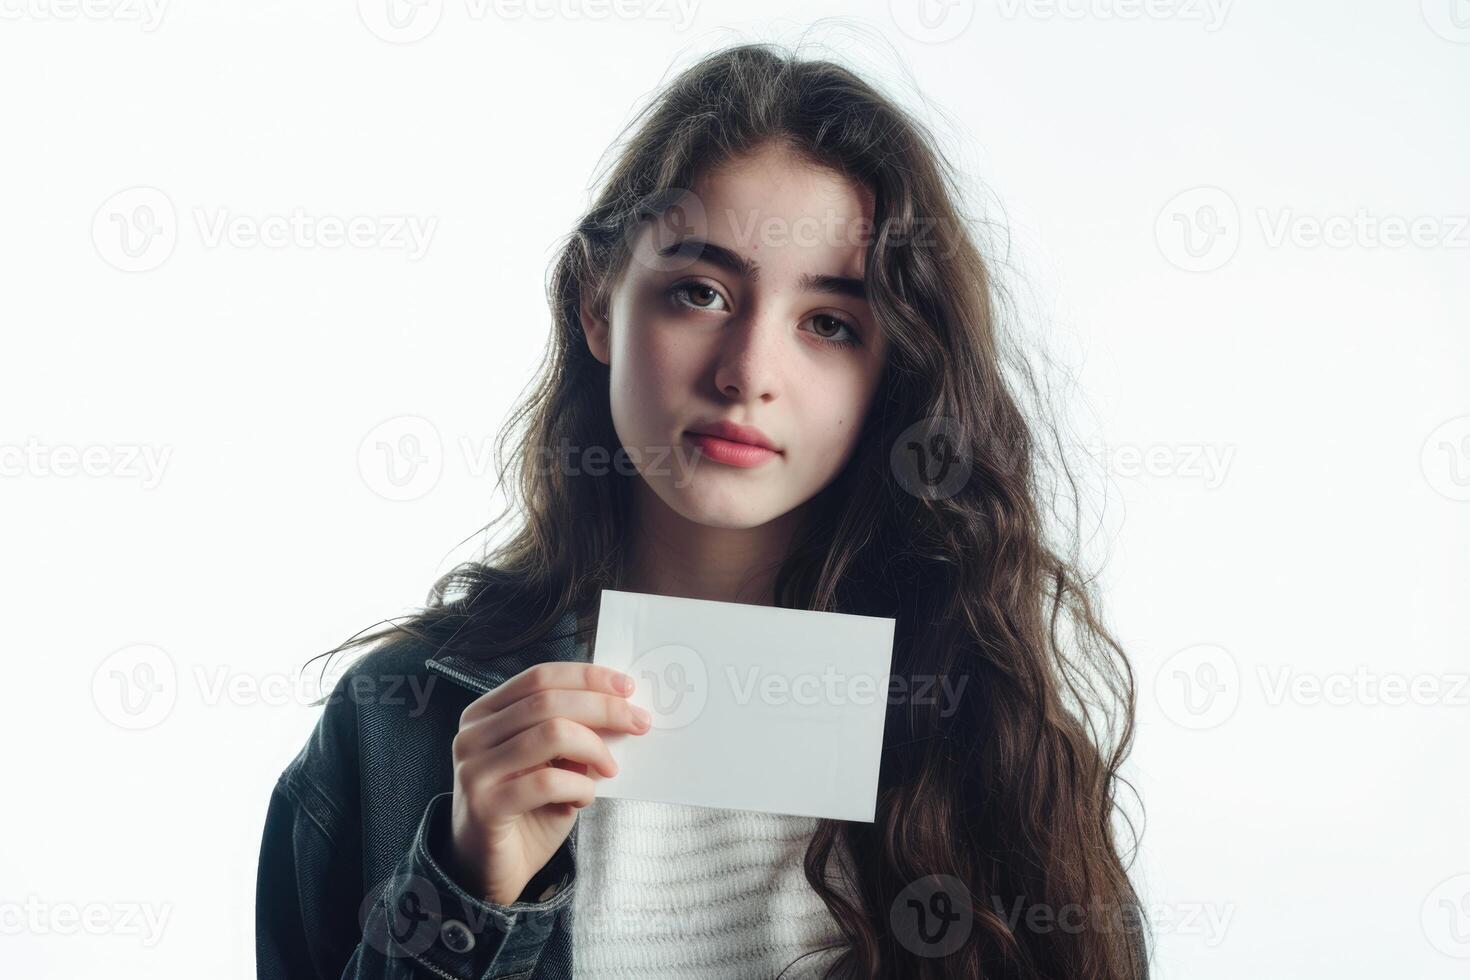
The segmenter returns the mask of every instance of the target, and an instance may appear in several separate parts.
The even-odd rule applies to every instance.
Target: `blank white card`
[[[646,733],[601,732],[621,771],[613,778],[598,778],[597,796],[741,809],[868,822],[874,819],[895,622],[892,618],[810,611],[606,590],[602,591],[592,662],[628,673],[637,684],[629,700],[651,712],[653,723]]]

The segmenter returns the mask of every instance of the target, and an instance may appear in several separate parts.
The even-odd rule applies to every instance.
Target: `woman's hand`
[[[651,726],[647,711],[626,701],[634,686],[631,677],[607,667],[580,662],[546,662],[533,665],[472,702],[463,712],[453,742],[452,858],[455,876],[467,889],[493,903],[511,905],[567,837],[579,810],[595,798],[595,775],[613,777],[619,769],[596,729],[644,734]]]

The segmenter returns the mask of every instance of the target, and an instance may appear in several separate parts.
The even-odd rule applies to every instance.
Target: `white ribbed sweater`
[[[817,819],[744,810],[598,797],[577,815],[576,888],[572,903],[573,975],[591,980],[749,980],[774,977],[802,954],[844,942],[836,922],[805,878],[802,861]],[[818,978],[840,951],[833,949],[806,956],[784,978]],[[827,876],[851,897],[843,869],[849,863],[840,842]]]
[[[836,923],[804,877],[802,859],[816,819],[749,811],[600,797],[577,815],[577,886],[572,902],[573,975],[598,980],[770,979],[803,953],[844,941]],[[805,957],[786,977],[817,978],[838,953],[837,949]]]

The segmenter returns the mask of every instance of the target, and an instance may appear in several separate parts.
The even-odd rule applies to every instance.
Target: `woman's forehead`
[[[677,271],[703,258],[753,281],[811,275],[861,278],[867,249],[872,240],[871,207],[851,182],[834,174],[800,176],[787,180],[762,180],[758,172],[711,174],[644,226],[635,247],[639,264],[657,272]]]
[[[730,224],[749,228],[752,216],[771,221],[783,219],[793,222],[812,217],[848,222],[872,216],[873,192],[860,182],[783,146],[768,144],[698,173],[690,189],[709,214],[719,213]]]

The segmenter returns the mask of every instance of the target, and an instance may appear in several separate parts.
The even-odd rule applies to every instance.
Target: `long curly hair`
[[[1064,453],[1057,487],[1042,478],[1057,426],[1023,410],[1022,395],[1039,391],[1033,364],[1001,330],[1003,292],[961,207],[961,186],[931,133],[897,103],[833,60],[804,58],[777,45],[742,43],[712,53],[676,75],[632,120],[590,206],[560,246],[547,282],[553,329],[541,368],[494,444],[507,508],[483,530],[515,517],[504,540],[438,578],[423,608],[387,627],[474,658],[514,650],[542,638],[567,611],[593,609],[600,591],[623,582],[634,475],[611,468],[598,475],[538,464],[549,446],[619,448],[609,409],[609,368],[590,354],[579,314],[584,297],[604,311],[641,223],[657,220],[700,173],[773,140],[871,189],[875,235],[866,247],[865,276],[872,312],[890,340],[888,359],[852,459],[810,505],[775,581],[778,606],[895,617],[894,675],[935,679],[962,698],[889,698],[875,822],[820,821],[803,860],[806,876],[847,939],[828,976],[1136,980],[1147,973],[1143,925],[1115,832],[1115,820],[1139,836],[1117,797],[1134,730],[1134,678],[1123,651],[1101,622],[1091,578],[1082,575],[1076,549],[1050,544],[1049,516],[1076,535],[1081,505],[1057,508],[1057,489],[1078,489]],[[835,888],[824,870],[839,841],[853,858],[851,888]],[[943,945],[901,920],[916,911],[951,919]],[[948,468],[941,490],[911,474],[938,459]],[[329,653],[371,642],[380,632],[357,635]]]

